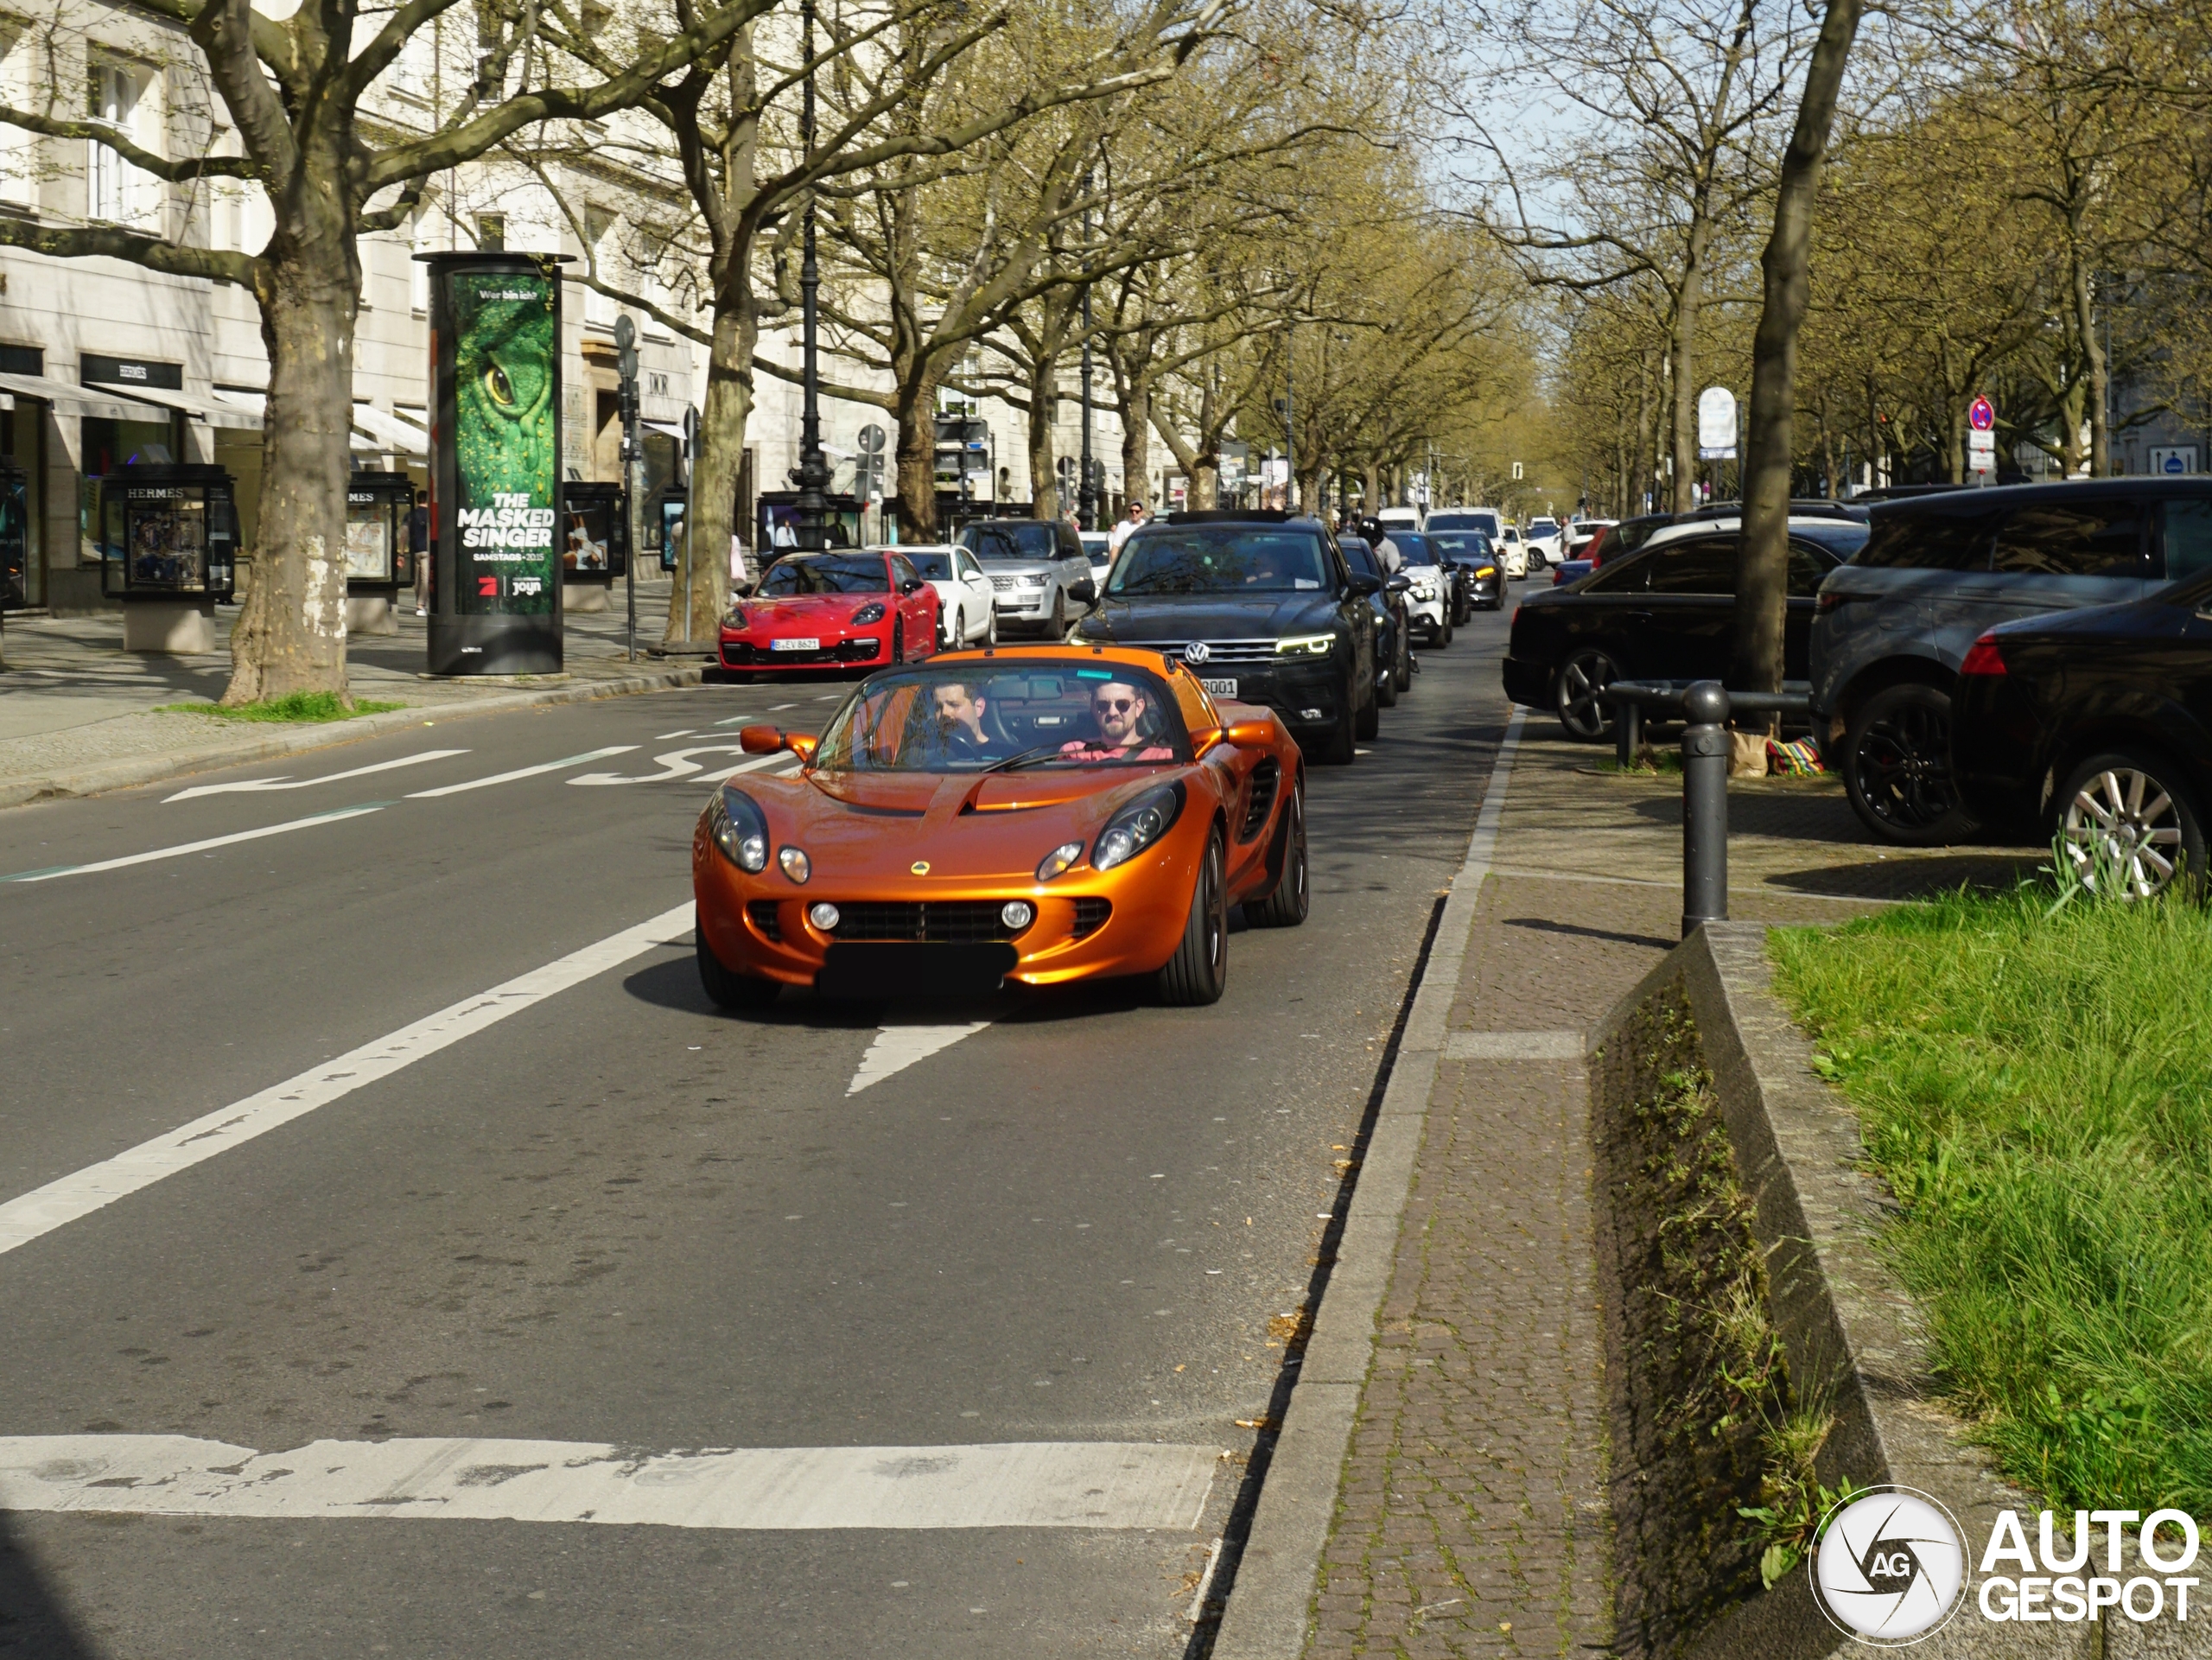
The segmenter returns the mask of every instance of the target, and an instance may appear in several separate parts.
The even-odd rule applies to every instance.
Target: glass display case
[[[656,530],[661,569],[672,572],[677,569],[683,544],[683,530],[688,505],[688,491],[681,487],[670,487],[663,492],[658,500],[658,512]]]
[[[378,592],[413,584],[415,578],[409,528],[416,493],[411,478],[404,473],[364,470],[351,474],[347,484],[346,569],[349,593]]]
[[[626,574],[628,561],[628,533],[622,487],[616,482],[570,480],[562,486],[562,564],[564,579],[617,577]]]
[[[100,480],[99,549],[104,595],[126,600],[136,598],[230,600],[232,596],[238,533],[233,479],[224,468],[200,464],[151,463],[125,466]]]

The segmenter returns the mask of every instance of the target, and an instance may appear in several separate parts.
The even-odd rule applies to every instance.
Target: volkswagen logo
[[[1184,647],[1183,654],[1186,661],[1193,665],[1202,665],[1209,660],[1211,654],[1211,647],[1205,641],[1192,641]]]

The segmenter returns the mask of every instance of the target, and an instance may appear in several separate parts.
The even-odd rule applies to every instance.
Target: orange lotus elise
[[[754,725],[741,735],[748,753],[792,752],[802,764],[794,777],[732,776],[698,820],[693,850],[699,969],[707,994],[723,1008],[760,1008],[789,984],[861,995],[988,989],[1007,979],[1039,986],[1084,978],[1147,975],[1169,1003],[1211,1004],[1226,986],[1229,906],[1241,904],[1253,925],[1296,926],[1308,912],[1308,867],[1300,749],[1269,709],[1214,701],[1180,662],[1156,652],[1106,647],[1051,646],[956,652],[872,675],[855,688],[819,739]]]

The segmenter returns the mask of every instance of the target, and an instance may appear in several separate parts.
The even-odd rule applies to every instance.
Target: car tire
[[[1310,869],[1303,799],[1303,780],[1294,779],[1280,833],[1282,843],[1276,885],[1262,899],[1244,902],[1245,921],[1253,927],[1291,927],[1301,925],[1310,911]]]
[[[1944,690],[1916,682],[1890,686],[1868,697],[1850,717],[1843,746],[1842,767],[1848,800],[1863,824],[1878,838],[1901,846],[1946,845],[1963,840],[1977,828],[1976,820],[1962,807],[1953,776],[1949,749],[1952,724],[1951,698]]]
[[[698,925],[695,908],[696,956],[702,988],[710,1001],[722,1010],[734,1012],[764,1009],[774,1002],[782,990],[779,982],[741,973],[725,967],[711,948],[703,928]]]
[[[1611,720],[1595,694],[1619,675],[1618,666],[1606,652],[1586,646],[1572,652],[1554,676],[1554,709],[1567,735],[1579,742],[1598,742],[1610,731]]]
[[[1396,665],[1394,661],[1379,678],[1376,696],[1376,705],[1379,708],[1395,708],[1399,699],[1399,685]]]
[[[1228,933],[1223,848],[1218,830],[1211,832],[1196,879],[1183,936],[1174,952],[1155,975],[1155,984],[1160,1001],[1172,1006],[1206,1006],[1219,1001],[1226,986]]]
[[[1057,643],[1065,640],[1067,631],[1065,611],[1065,595],[1056,591],[1046,638]]]
[[[984,644],[988,647],[995,648],[999,642],[999,635],[995,603],[987,622]]]
[[[944,649],[957,649],[965,646],[968,642],[964,610],[957,610],[954,617],[952,631],[946,639]]]
[[[1372,741],[1379,735],[1381,704],[1378,697],[1370,695],[1370,701],[1356,714],[1354,728],[1356,741]]]
[[[2057,843],[2082,884],[2094,892],[2099,862],[2121,864],[2124,873],[2123,899],[2150,898],[2177,883],[2191,900],[2202,900],[2207,891],[2207,849],[2202,813],[2181,770],[2164,755],[2148,751],[2096,754],[2075,767],[2055,800]]]
[[[1354,762],[1356,753],[1355,716],[1349,700],[1350,687],[1340,689],[1338,716],[1319,759],[1326,766],[1349,766]]]

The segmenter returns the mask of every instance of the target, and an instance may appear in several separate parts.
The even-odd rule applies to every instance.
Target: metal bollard
[[[1701,922],[1727,919],[1727,783],[1731,744],[1726,723],[1731,703],[1724,686],[1716,681],[1700,681],[1689,687],[1683,698],[1686,724],[1681,742],[1683,782],[1683,907],[1681,934],[1687,938]]]
[[[1613,706],[1618,767],[1624,771],[1633,765],[1641,741],[1642,703],[1639,698],[1616,696]]]

